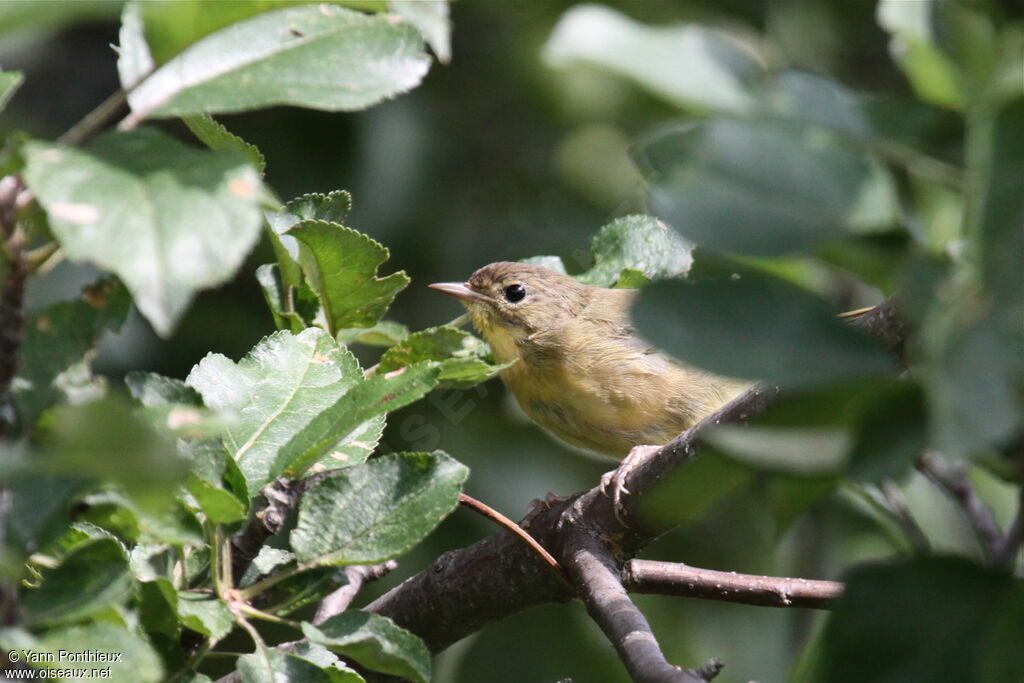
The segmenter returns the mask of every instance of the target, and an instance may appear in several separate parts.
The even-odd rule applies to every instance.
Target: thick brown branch
[[[976,536],[984,556],[988,561],[994,561],[1004,543],[1003,534],[990,507],[983,501],[974,488],[964,467],[960,464],[947,463],[938,453],[929,452],[922,455],[918,462],[918,469],[949,496],[957,504]]]
[[[841,595],[844,588],[842,583],[830,581],[751,575],[697,568],[683,564],[634,559],[626,563],[623,572],[623,586],[631,592],[683,596],[752,605],[778,607],[800,607],[816,609],[828,609],[832,601]]]
[[[571,580],[578,586],[581,598],[591,616],[614,646],[632,679],[638,683],[703,683],[708,679],[670,664],[665,658],[645,617],[630,599],[619,578],[619,572],[605,542],[580,529],[570,533],[565,541],[563,553],[564,567]]]

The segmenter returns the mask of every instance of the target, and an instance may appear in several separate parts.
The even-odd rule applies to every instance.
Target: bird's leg
[[[608,488],[610,487],[614,513],[617,520],[624,525],[623,516],[625,511],[622,502],[622,496],[631,493],[625,486],[625,480],[629,473],[649,456],[660,450],[662,446],[652,445],[638,445],[633,447],[617,468],[602,475],[601,484],[601,490],[604,495],[609,496]]]

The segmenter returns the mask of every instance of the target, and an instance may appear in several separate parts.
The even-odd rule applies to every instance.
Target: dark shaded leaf
[[[317,627],[305,622],[302,625],[303,633],[311,641],[322,645],[333,651],[351,658],[368,669],[427,683],[430,679],[430,654],[423,642],[412,633],[395,625],[390,619],[375,614],[358,611],[350,611],[332,617]]]

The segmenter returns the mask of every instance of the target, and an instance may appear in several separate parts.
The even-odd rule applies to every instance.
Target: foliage
[[[429,681],[431,658],[420,639],[383,617],[350,609],[315,627],[303,607],[339,586],[338,566],[379,563],[412,550],[453,511],[470,470],[443,451],[387,452],[383,434],[392,413],[442,388],[471,388],[501,372],[483,341],[455,324],[416,330],[385,317],[412,281],[404,271],[388,272],[389,248],[355,228],[349,192],[307,193],[281,204],[270,185],[265,155],[211,116],[286,105],[334,111],[364,110],[419,86],[431,67],[427,46],[445,63],[451,52],[448,4],[446,3],[129,3],[123,7],[117,70],[131,110],[120,126],[81,144],[77,134],[55,142],[10,135],[0,168],[23,177],[36,203],[18,207],[19,244],[5,231],[0,280],[14,281],[20,255],[58,248],[67,259],[95,264],[109,274],[73,300],[51,303],[27,314],[16,376],[0,416],[14,438],[4,444],[0,585],[17,614],[0,633],[0,648],[44,652],[71,648],[123,654],[112,675],[119,680],[204,680],[211,651],[227,655],[244,680],[364,680],[342,658],[370,671]],[[557,256],[530,258],[598,286],[642,288],[633,318],[641,334],[684,361],[715,373],[780,385],[784,397],[746,427],[710,429],[701,460],[654,511],[698,520],[717,505],[753,499],[778,535],[830,494],[846,495],[909,476],[921,451],[938,451],[1016,484],[1023,478],[1019,453],[1024,425],[1024,196],[1020,183],[1024,150],[1023,26],[971,2],[881,0],[876,17],[916,99],[888,100],[850,89],[832,78],[795,69],[766,69],[770,51],[747,34],[699,23],[651,26],[606,7],[583,5],[565,11],[542,51],[550,67],[644,91],[668,117],[638,137],[632,153],[646,180],[644,200],[596,232],[589,255],[567,265]],[[903,560],[851,570],[848,594],[803,653],[797,680],[1018,680],[1024,667],[1016,648],[1022,616],[1020,579],[985,567],[976,557]],[[121,329],[132,305],[165,338],[175,332],[197,293],[232,280],[260,239],[275,256],[255,272],[276,328],[238,360],[210,352],[181,380],[152,373],[130,373],[122,389],[93,374],[90,362],[105,332]],[[879,344],[840,320],[839,289],[896,298],[911,328],[903,370]],[[264,545],[243,576],[232,576],[232,535],[247,527],[278,477],[307,480],[296,517]],[[911,121],[950,118],[962,153],[935,148]],[[305,643],[287,653],[269,647],[253,621],[271,621]],[[16,95],[22,75],[0,71],[0,109]],[[58,3],[41,23],[73,20],[82,9]],[[255,651],[239,656],[217,645],[251,635]],[[188,130],[206,149],[171,135]]]

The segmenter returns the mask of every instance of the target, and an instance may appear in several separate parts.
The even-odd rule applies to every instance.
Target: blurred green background
[[[446,322],[461,312],[454,302],[424,288],[430,281],[463,279],[482,264],[543,254],[559,254],[573,273],[589,266],[589,237],[609,219],[645,209],[642,179],[630,158],[630,141],[661,123],[681,119],[679,110],[612,75],[579,67],[555,69],[543,60],[543,47],[561,15],[575,3],[551,0],[460,0],[452,4],[453,57],[449,65],[434,65],[421,88],[362,113],[334,114],[287,108],[219,118],[229,129],[258,146],[267,157],[267,182],[284,199],[309,191],[351,190],[355,204],[349,224],[391,248],[390,269],[405,269],[414,284],[399,296],[388,317],[416,329]],[[393,451],[442,448],[472,467],[467,492],[518,519],[533,499],[590,488],[610,465],[572,454],[519,416],[498,380],[468,391],[441,391],[393,416],[383,442]],[[771,69],[803,67],[869,93],[908,97],[910,88],[889,57],[888,36],[876,23],[874,2],[845,0],[639,0],[606,4],[643,23],[697,22],[724,28],[760,47]],[[120,2],[0,2],[0,67],[25,71],[25,83],[0,119],[0,131],[25,130],[35,136],[56,137],[117,88],[114,56]],[[726,570],[834,578],[853,561],[890,555],[898,549],[859,508],[838,497],[829,498],[789,529],[778,529],[755,488],[657,542],[643,556]],[[436,662],[437,681],[627,681],[616,655],[579,604],[545,606],[495,625],[449,649]],[[727,662],[721,681],[784,681],[821,617],[812,613],[649,596],[638,597],[671,661],[694,665],[714,655]],[[181,379],[208,352],[219,352],[237,360],[274,327],[252,271],[273,256],[264,240],[231,284],[200,294],[174,336],[161,341],[136,314],[121,334],[106,340],[94,366],[115,384],[128,371],[146,369]],[[461,509],[400,564],[400,569],[360,598],[367,600],[417,571],[445,550],[466,545],[494,530],[487,523]],[[971,551],[973,540],[949,503],[914,481],[907,493],[939,548]],[[30,285],[31,307],[74,296],[96,271],[67,262]],[[933,149],[956,150],[962,133],[956,118],[935,110],[922,126]],[[1010,514],[1011,494],[992,478],[978,481],[1004,523]],[[849,303],[869,302],[876,293],[861,290],[844,295]],[[164,124],[186,138],[183,127]]]

